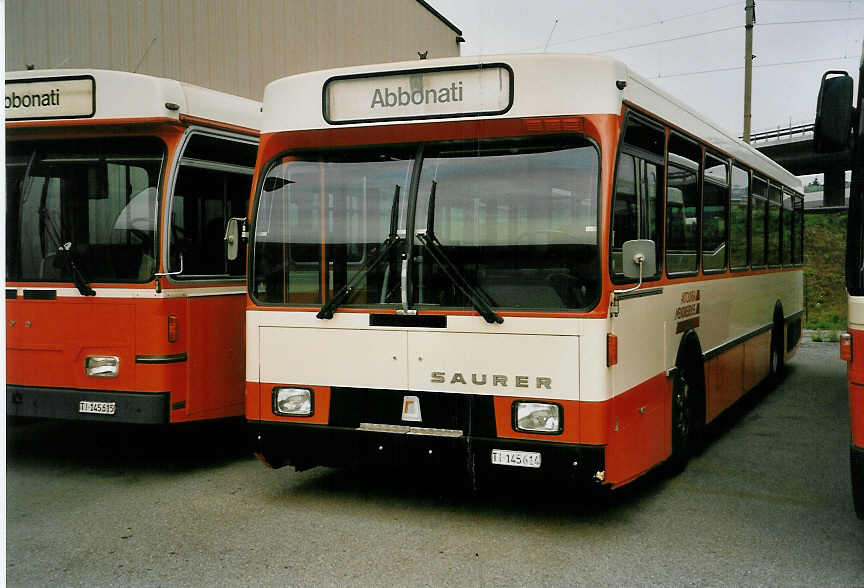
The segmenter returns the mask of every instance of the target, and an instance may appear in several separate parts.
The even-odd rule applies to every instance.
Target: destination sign
[[[376,75],[333,78],[326,83],[324,89],[324,118],[332,124],[400,120],[502,114],[508,110],[512,103],[513,79],[510,68],[501,64],[443,69],[417,70]]]
[[[90,117],[95,114],[95,81],[90,75],[70,78],[19,80],[7,80],[5,84],[5,112],[6,120],[67,118],[81,118]]]

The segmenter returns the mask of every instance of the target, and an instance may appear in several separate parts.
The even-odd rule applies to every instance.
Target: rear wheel
[[[769,376],[772,383],[777,384],[781,382],[785,374],[784,348],[783,339],[783,329],[781,324],[778,329],[777,325],[773,328],[770,350]]]

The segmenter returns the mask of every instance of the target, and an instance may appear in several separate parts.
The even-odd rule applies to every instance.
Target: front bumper
[[[163,424],[169,422],[169,393],[148,393],[117,391],[104,391],[7,385],[7,416],[22,417],[145,424]],[[96,414],[79,412],[81,401],[114,403],[114,414]]]
[[[419,434],[392,433],[326,425],[249,421],[250,432],[255,452],[274,468],[291,465],[300,470],[318,466],[341,467],[353,465],[375,465],[408,466],[425,468],[438,467],[464,468],[473,473],[488,475],[510,475],[549,479],[558,479],[580,483],[601,482],[605,468],[605,447],[601,446],[471,436],[454,437]],[[492,464],[491,459],[493,449],[536,452],[542,455],[539,469]]]

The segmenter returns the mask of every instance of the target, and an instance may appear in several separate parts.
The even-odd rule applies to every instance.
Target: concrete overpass
[[[828,154],[815,152],[813,138],[813,124],[804,124],[786,128],[751,134],[751,145],[786,168],[795,175],[824,174],[824,193],[823,206],[845,206],[845,173],[852,168],[852,160],[850,151]]]

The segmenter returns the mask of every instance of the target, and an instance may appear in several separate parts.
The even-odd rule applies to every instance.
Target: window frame
[[[171,175],[169,183],[170,190],[165,197],[164,213],[159,218],[160,228],[159,232],[164,240],[165,245],[161,261],[169,281],[176,284],[185,284],[223,282],[245,282],[248,272],[245,265],[238,274],[194,274],[187,277],[182,274],[171,275],[171,272],[179,271],[180,267],[173,267],[171,263],[173,242],[171,234],[176,192],[179,174],[183,168],[202,169],[219,172],[249,175],[249,193],[246,197],[248,201],[252,196],[255,161],[251,167],[238,164],[184,157],[193,137],[202,136],[222,140],[226,142],[243,143],[255,147],[257,155],[258,140],[253,137],[200,127],[188,127],[171,158]],[[244,217],[248,212],[248,207],[242,211]],[[227,223],[229,217],[225,217],[223,222]]]

